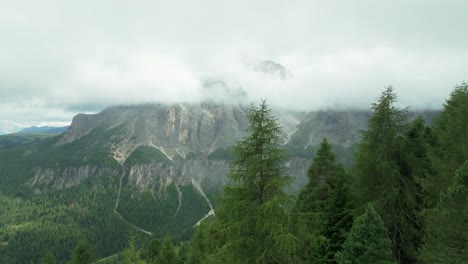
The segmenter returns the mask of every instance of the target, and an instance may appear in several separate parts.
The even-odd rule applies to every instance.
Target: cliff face
[[[228,159],[210,159],[210,154],[219,149],[227,149],[245,135],[248,124],[245,116],[248,110],[248,106],[236,105],[192,104],[151,104],[149,105],[123,106],[110,107],[100,113],[92,115],[79,114],[75,117],[69,130],[58,139],[53,147],[64,148],[89,137],[85,144],[96,146],[108,153],[108,157],[120,163],[121,169],[99,164],[83,164],[79,166],[54,168],[40,167],[34,168],[34,176],[26,183],[34,188],[47,189],[64,189],[77,184],[88,177],[105,176],[122,176],[123,183],[142,189],[158,186],[166,186],[171,183],[182,185],[190,185],[193,180],[214,190],[220,190],[225,183],[229,167]],[[327,137],[331,143],[346,150],[360,139],[359,131],[366,128],[370,111],[323,111],[303,113],[281,110],[272,111],[282,126],[286,149],[302,150],[318,146],[323,137]],[[289,174],[297,179],[290,189],[296,192],[306,181],[306,171],[311,159],[292,153],[288,159]],[[130,164],[126,161],[141,145],[150,148],[155,157],[163,156],[166,161],[161,161],[143,152],[135,157],[136,162]],[[86,161],[87,151],[96,151],[96,147],[82,146],[80,153]],[[432,120],[436,112],[421,112],[427,119]],[[98,130],[106,132],[97,135],[92,134]]]
[[[226,176],[229,170],[229,161],[221,159],[210,159],[209,155],[219,149],[227,149],[244,136],[248,123],[246,119],[247,106],[237,105],[191,104],[152,104],[150,105],[122,106],[110,107],[100,113],[91,115],[80,114],[75,117],[69,130],[60,137],[53,147],[64,148],[73,143],[93,136],[91,140],[85,140],[86,144],[97,145],[109,152],[109,156],[118,162],[123,169],[123,183],[142,189],[165,186],[173,183],[180,185],[191,185],[193,180],[214,191],[219,191],[226,182]],[[332,143],[347,146],[358,140],[358,130],[365,127],[368,116],[366,112],[322,112],[300,113],[282,110],[274,110],[273,113],[282,127],[286,145],[299,149],[318,144],[326,135]],[[64,189],[77,184],[86,178],[106,175],[114,177],[120,176],[119,169],[93,164],[85,164],[81,166],[65,168],[35,168],[33,178],[27,183],[38,191],[50,189]],[[309,164],[309,159],[291,156],[288,162],[289,174],[297,179],[290,190],[298,190],[306,181],[306,171]],[[167,162],[152,160],[128,164],[127,159],[141,146],[150,147],[167,158]],[[98,130],[107,131],[100,136],[92,134]],[[85,149],[82,153],[87,154]]]

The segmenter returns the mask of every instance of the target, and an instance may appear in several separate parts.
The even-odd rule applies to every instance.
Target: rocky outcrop
[[[78,184],[87,178],[91,177],[112,176],[118,176],[119,172],[115,170],[108,168],[96,166],[88,166],[73,167],[61,168],[36,168],[34,171],[34,176],[26,184],[38,190],[56,189],[60,190],[68,188]]]

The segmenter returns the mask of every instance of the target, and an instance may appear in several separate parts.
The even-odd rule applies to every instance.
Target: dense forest
[[[118,232],[124,225],[114,214],[104,217],[100,214],[107,212],[93,202],[97,196],[107,197],[105,186],[117,186],[116,181],[103,184],[88,183],[94,188],[86,188],[86,182],[67,194],[56,192],[64,204],[56,205],[53,226],[49,223],[30,239],[30,244],[16,246],[20,248],[29,247],[31,256],[23,256],[20,263],[28,263],[35,251],[35,241],[52,236],[57,243],[41,254],[40,263],[152,263],[416,263],[468,263],[468,85],[464,82],[453,90],[437,120],[429,127],[421,117],[409,120],[407,108],[400,108],[393,88],[388,86],[371,106],[372,115],[355,149],[353,166],[344,166],[338,162],[333,147],[325,138],[314,154],[308,172],[308,182],[298,195],[291,195],[284,191],[293,179],[286,174],[286,151],[282,148],[283,142],[280,126],[266,103],[251,107],[247,116],[249,123],[248,136],[237,142],[230,151],[223,149],[212,154],[211,158],[229,157],[231,167],[228,177],[230,181],[216,199],[215,215],[204,220],[192,231],[187,229],[182,236],[172,237],[178,224],[162,227],[156,239],[143,238],[135,235],[124,235]],[[32,214],[39,215],[46,205],[45,197],[40,196],[18,206],[15,199],[0,195],[0,206],[9,211],[10,219],[0,219],[0,228],[8,222]],[[86,219],[85,214],[93,215],[94,224],[80,223],[84,225],[115,230],[112,237],[94,238],[92,244],[84,238],[89,237],[75,231],[73,239],[61,239],[64,229],[77,230],[70,219]],[[78,197],[88,197],[89,208],[71,207],[67,201],[76,198],[69,195],[88,192]],[[123,251],[104,259],[98,259],[95,253],[105,251],[112,242]],[[147,219],[164,217],[149,210]],[[134,155],[153,155],[144,148]],[[196,214],[197,209],[186,205],[188,214]],[[147,222],[140,226],[158,226],[155,222]],[[130,206],[127,211],[126,219],[132,219]],[[131,190],[124,190],[122,195],[132,196]],[[110,198],[106,207],[112,207],[114,201]],[[176,195],[175,190],[169,190],[169,195]],[[6,236],[16,231],[10,229]],[[71,249],[63,252],[60,247]],[[184,221],[185,217],[181,216],[178,221]],[[164,208],[177,206],[168,204]],[[109,255],[116,252],[104,252]]]

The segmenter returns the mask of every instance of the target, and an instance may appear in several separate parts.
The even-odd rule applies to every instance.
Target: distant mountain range
[[[177,239],[183,239],[189,236],[195,224],[206,215],[212,214],[212,208],[216,203],[216,197],[226,183],[230,161],[233,157],[229,147],[246,135],[248,106],[204,103],[200,104],[156,104],[110,107],[97,114],[80,114],[74,117],[70,127],[32,127],[11,135],[0,136],[0,193],[9,196],[2,199],[12,204],[25,197],[36,197],[31,203],[31,215],[36,212],[34,208],[46,204],[44,216],[32,217],[23,223],[11,222],[0,223],[0,245],[5,244],[1,237],[9,237],[18,244],[0,248],[0,256],[13,251],[27,254],[26,239],[34,240],[43,225],[69,231],[63,240],[75,240],[70,234],[91,234],[86,238],[95,244],[101,239],[114,235],[115,244],[104,244],[96,250],[103,256],[121,249],[126,243],[129,234],[136,233],[150,237],[161,237],[168,234]],[[288,173],[296,179],[289,189],[289,193],[296,193],[307,181],[306,172],[315,151],[323,137],[327,137],[337,155],[337,160],[347,166],[353,164],[355,145],[360,139],[360,130],[366,129],[370,111],[325,111],[299,112],[275,109],[271,112],[282,126]],[[438,115],[437,111],[410,112],[410,119],[421,114],[429,124]],[[52,212],[64,212],[71,218],[69,227],[64,225],[62,216]],[[52,242],[43,240],[45,249]],[[1,145],[2,139],[8,143],[7,147]],[[95,223],[81,226],[77,223]],[[117,231],[109,226],[119,226]]]

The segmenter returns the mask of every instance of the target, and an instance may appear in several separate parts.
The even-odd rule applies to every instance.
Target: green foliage
[[[145,260],[149,263],[155,263],[159,254],[161,246],[161,241],[158,239],[153,239],[147,246],[145,250],[144,256]]]
[[[372,263],[375,264],[385,264],[396,263],[392,257],[391,242],[387,236],[387,231],[381,218],[370,203],[364,214],[356,219],[351,229],[349,236],[343,245],[343,250],[336,254],[336,259],[337,263],[364,264]]]
[[[306,247],[303,251],[303,258],[310,262],[314,261],[320,263],[329,262],[333,262],[334,255],[341,247],[352,224],[352,219],[349,192],[349,188],[346,175],[342,166],[336,163],[332,147],[325,138],[324,138],[308,171],[308,182],[299,195],[297,205],[299,230],[301,230],[302,236],[306,242],[304,246]],[[315,248],[310,247],[315,244]]]
[[[184,242],[180,244],[177,254],[177,259],[179,264],[184,264],[188,262],[188,257],[190,248],[188,242]]]
[[[137,249],[135,243],[136,238],[137,237],[133,236],[129,238],[128,243],[126,248],[124,249],[123,254],[125,261],[126,264],[137,264],[146,263],[140,258],[141,253],[141,249]]]
[[[291,204],[291,198],[283,192],[283,188],[291,183],[292,179],[284,174],[284,155],[281,148],[282,140],[280,128],[264,101],[259,107],[252,106],[247,117],[249,124],[247,131],[249,135],[237,143],[233,148],[237,158],[231,164],[232,166],[228,177],[237,184],[225,186],[216,213],[216,221],[219,221],[220,232],[225,238],[224,244],[218,246],[214,254],[216,260],[228,259],[232,262],[239,263],[294,263],[297,259],[297,252],[300,242],[298,238],[291,233],[290,217],[287,211]]]
[[[170,161],[166,155],[162,153],[159,149],[153,147],[147,146],[138,146],[126,160],[125,163],[128,166],[130,166],[138,164],[148,164],[154,162],[164,162],[166,163],[171,162]]]
[[[217,148],[206,157],[210,160],[232,160],[235,158],[231,150],[227,148]]]
[[[391,240],[393,252],[397,261],[404,263],[410,263],[415,261],[419,245],[421,224],[418,215],[421,209],[421,194],[419,182],[419,176],[420,164],[425,163],[417,160],[426,158],[406,154],[412,150],[413,144],[408,144],[408,132],[407,113],[406,109],[401,110],[395,106],[397,98],[392,87],[387,87],[376,103],[372,105],[373,114],[368,123],[368,130],[362,132],[362,140],[359,145],[359,149],[356,155],[356,165],[354,169],[357,180],[356,192],[360,199],[362,205],[373,201],[383,219]]]
[[[426,221],[426,230],[424,238],[424,245],[421,250],[419,258],[422,263],[451,263],[455,264],[468,263],[468,160],[456,173],[451,184],[448,188],[446,192],[441,193],[437,206],[427,212]]]
[[[158,255],[158,259],[157,263],[160,264],[174,264],[178,261],[176,261],[176,256],[174,246],[170,237],[168,236],[167,235],[162,244]]]
[[[5,148],[9,148],[16,147],[29,144],[38,142],[43,140],[44,139],[51,137],[55,135],[36,134],[32,134],[14,133],[16,134],[0,135],[0,149]]]
[[[57,146],[56,144],[60,137],[50,137],[25,145],[21,145],[14,148],[0,149],[0,191],[10,195],[22,190],[28,191],[24,187],[24,183],[33,177],[35,168],[50,168],[58,170],[64,170],[67,168],[75,168],[81,166],[92,165],[104,168],[118,169],[120,166],[116,160],[112,157],[111,146],[101,139],[111,137],[119,134],[119,128],[107,130],[97,128],[87,135],[68,144]]]
[[[468,156],[468,84],[464,83],[455,87],[445,104],[444,109],[439,116],[435,123],[434,131],[434,135],[436,139],[436,143],[431,152],[432,161],[434,165],[435,173],[431,174],[429,180],[425,186],[426,191],[430,196],[430,201],[432,206],[437,203],[440,192],[445,191],[452,181],[453,177],[453,172],[463,164]]]
[[[428,127],[426,127],[424,119],[420,116],[419,116],[411,122],[407,131],[403,147],[404,149],[403,158],[404,156],[404,162],[402,162],[400,170],[402,174],[409,175],[417,184],[413,186],[413,192],[420,195],[415,197],[415,201],[418,206],[417,211],[420,211],[429,203],[427,191],[425,193],[422,187],[428,184],[428,178],[433,172],[432,164],[430,158],[429,152],[433,141],[432,130]]]
[[[220,256],[218,250],[222,250],[222,246],[226,243],[226,238],[221,229],[221,223],[216,219],[206,219],[200,223],[200,224],[196,229],[196,231],[191,241],[191,246],[188,255],[188,263],[193,264],[215,263],[217,260],[221,260],[224,256]]]
[[[98,257],[107,256],[121,250],[126,243],[128,234],[132,230],[126,223],[121,221],[113,211],[118,184],[118,178],[89,178],[80,185],[71,188],[66,191],[55,191],[37,195],[32,198],[16,198],[0,194],[0,246],[0,263],[8,263],[12,262],[21,263],[38,262],[47,249],[54,253],[59,263],[70,258],[71,252],[79,240],[84,239],[94,246]]]
[[[72,253],[71,262],[71,264],[85,264],[92,263],[93,257],[92,249],[88,242],[84,241],[85,240],[80,240],[76,246]]]
[[[120,202],[117,210],[125,220],[145,230],[152,232],[155,237],[163,237],[168,234],[178,241],[183,240],[188,240],[192,234],[193,230],[192,226],[210,210],[205,200],[192,186],[188,185],[178,187],[182,193],[183,198],[179,207],[178,193],[174,183],[167,186],[155,186],[154,190],[138,190],[129,186],[122,187]]]
[[[56,264],[57,262],[56,258],[55,257],[52,252],[51,252],[48,250],[47,249],[44,255],[41,259],[41,264]]]

